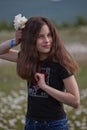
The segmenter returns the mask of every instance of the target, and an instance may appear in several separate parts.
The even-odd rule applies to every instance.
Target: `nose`
[[[49,42],[49,39],[46,35],[44,39],[45,39],[45,42]]]
[[[44,40],[46,41],[50,41],[49,40],[48,36],[44,36]]]

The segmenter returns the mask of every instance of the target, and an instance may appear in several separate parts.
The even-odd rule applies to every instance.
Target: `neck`
[[[47,59],[48,55],[40,55],[40,60],[43,60]]]

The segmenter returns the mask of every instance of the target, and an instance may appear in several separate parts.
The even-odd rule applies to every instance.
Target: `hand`
[[[35,78],[39,87],[40,88],[44,90],[46,85],[45,80],[45,75],[41,73],[35,73]]]
[[[19,29],[15,32],[15,45],[17,45],[21,42],[22,36],[22,31],[23,30]]]

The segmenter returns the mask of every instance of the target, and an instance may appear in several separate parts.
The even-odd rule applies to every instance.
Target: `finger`
[[[40,78],[38,74],[35,74],[35,77],[36,81],[39,81]]]

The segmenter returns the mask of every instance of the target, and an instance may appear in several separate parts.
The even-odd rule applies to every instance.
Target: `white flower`
[[[26,24],[27,20],[23,15],[23,18],[21,14],[19,14],[15,16],[14,23],[14,27],[17,31],[19,28],[22,29],[25,27],[25,22]]]

